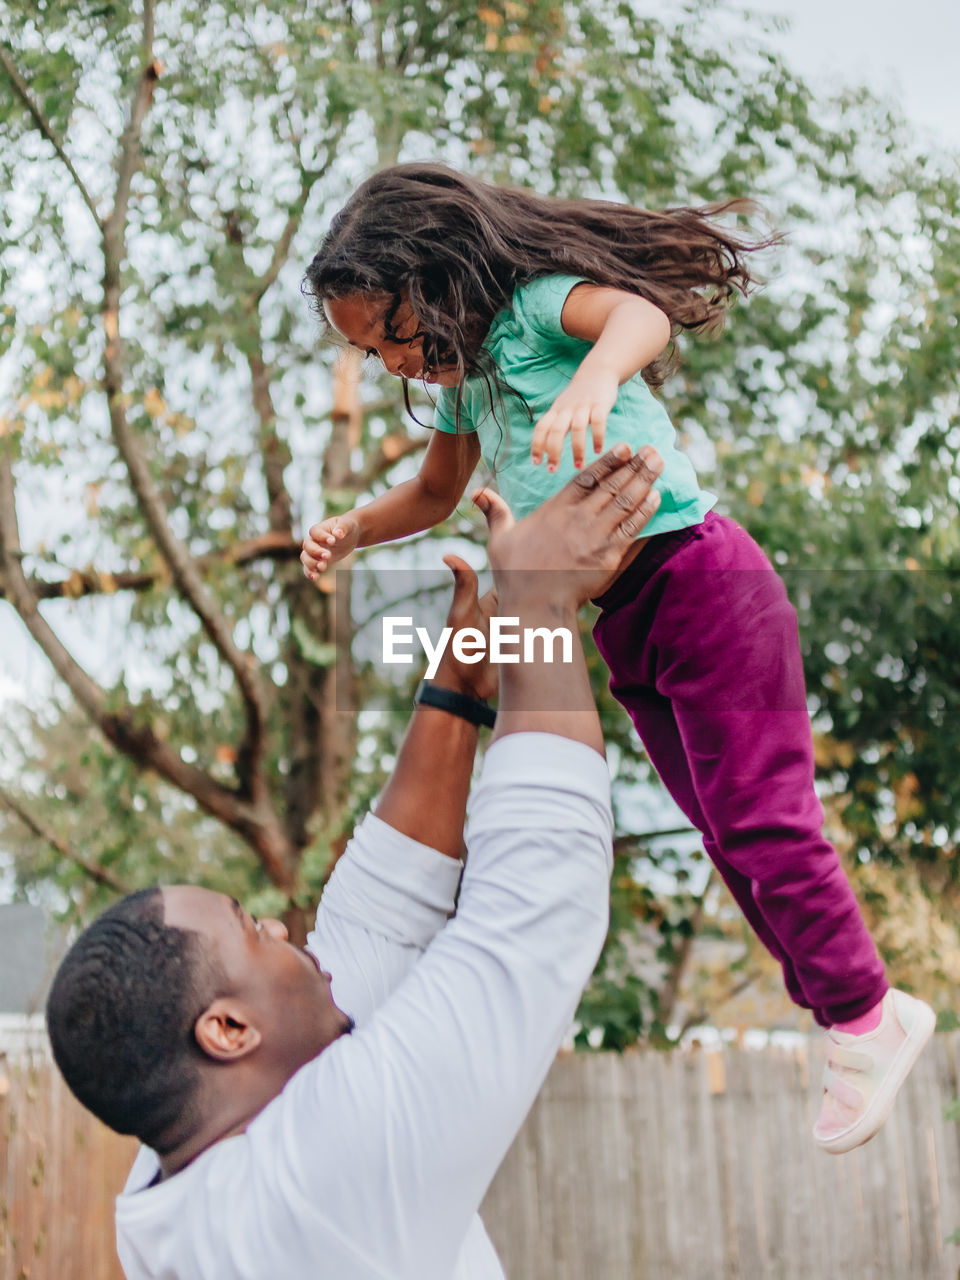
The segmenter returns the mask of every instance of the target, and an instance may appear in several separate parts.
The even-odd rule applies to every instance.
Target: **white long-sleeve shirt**
[[[241,1134],[215,1144],[177,1175],[151,1188],[157,1157],[143,1151],[117,1204],[118,1249],[128,1280],[437,1280],[490,1276],[492,1252],[474,1217],[482,1197],[540,1088],[600,950],[606,930],[612,832],[608,768],[596,751],[556,735],[524,733],[501,738],[489,749],[471,805],[466,862],[456,917],[445,923],[459,870],[458,863],[368,817],[357,831],[325,892],[310,945],[334,976],[334,998],[360,1025],[301,1069]]]

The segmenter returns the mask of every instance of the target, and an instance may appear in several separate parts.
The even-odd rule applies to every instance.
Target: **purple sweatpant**
[[[812,742],[795,614],[781,581],[760,548],[739,525],[711,512],[698,526],[652,539],[598,602],[602,611],[593,629],[597,645],[611,672],[611,690],[628,712],[661,779],[683,812],[703,835],[706,850],[759,938],[781,963],[789,996],[825,1026],[863,1015],[881,999],[887,987],[884,970],[834,848],[822,834],[823,811],[815,793]]]

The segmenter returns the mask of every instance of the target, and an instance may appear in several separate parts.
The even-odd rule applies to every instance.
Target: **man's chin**
[[[356,1026],[355,1020],[347,1014],[343,1014],[343,1023],[338,1034],[338,1038],[345,1035],[349,1035],[355,1030]]]

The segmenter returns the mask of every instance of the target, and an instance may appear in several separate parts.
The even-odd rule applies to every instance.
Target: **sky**
[[[747,6],[756,12],[789,17],[791,30],[776,37],[776,42],[806,79],[834,88],[843,84],[867,84],[876,92],[897,100],[916,127],[960,150],[960,77],[957,70],[960,45],[960,1],[952,0],[801,0],[747,0]]]
[[[813,86],[822,85],[825,92],[846,85],[865,83],[877,93],[895,100],[918,130],[960,154],[960,78],[957,74],[957,51],[960,47],[960,0],[913,0],[907,5],[897,0],[754,0],[747,6],[754,11],[789,18],[789,29],[769,37]],[[50,675],[46,659],[32,646],[9,608],[0,601],[0,700],[26,690],[35,693],[48,686]],[[71,642],[81,662],[92,658],[94,666],[103,634],[84,626],[82,608],[59,606],[59,617],[69,610],[75,614],[70,624]],[[658,13],[670,12],[662,1],[656,5]]]

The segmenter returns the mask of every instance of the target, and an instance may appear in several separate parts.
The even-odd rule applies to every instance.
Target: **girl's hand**
[[[578,372],[534,427],[531,448],[531,461],[538,466],[545,452],[549,471],[556,470],[565,436],[570,433],[574,464],[578,469],[585,464],[586,430],[590,429],[594,452],[599,454],[603,447],[607,418],[616,401],[620,381],[615,370],[594,370],[586,374]]]
[[[321,573],[350,554],[357,547],[360,534],[359,522],[352,511],[343,515],[330,517],[311,527],[303,543],[300,557],[306,576],[315,583]]]

